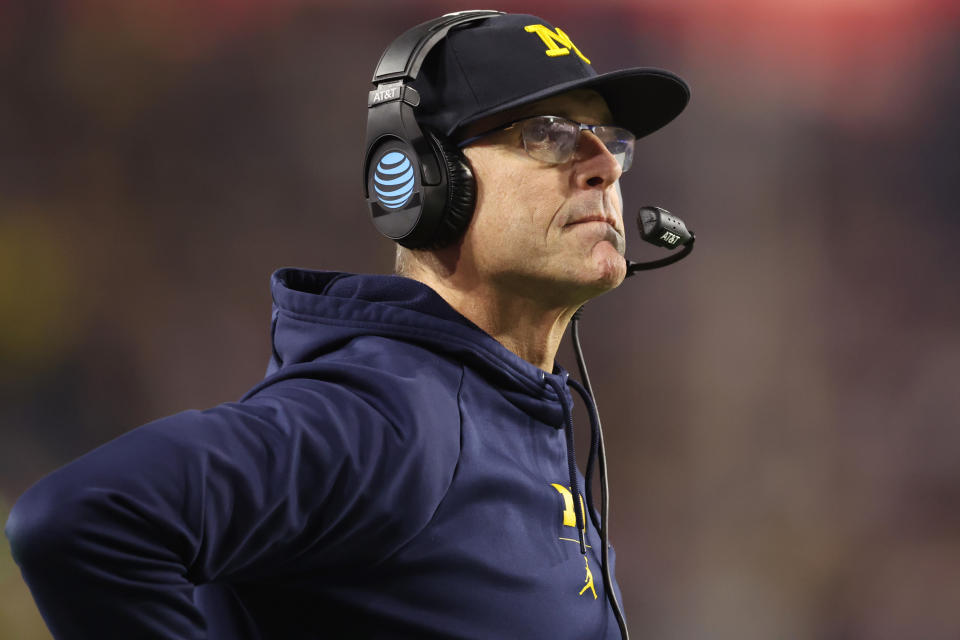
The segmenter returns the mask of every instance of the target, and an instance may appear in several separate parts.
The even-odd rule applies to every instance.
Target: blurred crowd
[[[638,637],[689,639],[954,640],[960,636],[960,306],[956,175],[960,148],[960,7],[944,0],[809,3],[798,0],[599,0],[590,4],[508,1],[495,8],[540,15],[564,29],[601,72],[627,66],[660,66],[682,75],[694,89],[689,109],[674,123],[638,144],[633,170],[622,180],[629,218],[640,205],[658,204],[681,216],[697,234],[697,250],[676,267],[637,276],[587,307],[581,333],[608,440],[613,540],[630,629]],[[379,54],[404,28],[467,4],[236,0],[207,1],[27,0],[0,4],[0,404],[0,516],[38,478],[116,435],[166,414],[236,399],[262,376],[269,356],[269,273],[281,266],[384,273],[392,268],[393,250],[370,226],[360,188],[366,93]],[[0,640],[50,638],[4,543],[0,552]],[[628,256],[660,257],[628,230]],[[560,360],[573,370],[572,351],[564,347]]]

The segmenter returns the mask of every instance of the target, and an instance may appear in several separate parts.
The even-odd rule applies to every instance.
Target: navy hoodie
[[[282,269],[273,275],[273,353],[266,378],[238,401],[203,411],[187,411],[144,425],[100,447],[40,480],[15,504],[5,528],[15,557],[47,624],[57,639],[170,639],[291,640],[336,637],[385,638],[619,638],[618,626],[603,590],[599,535],[586,519],[586,554],[582,556],[573,504],[565,424],[572,401],[564,370],[548,374],[510,352],[419,282],[395,276],[366,276]]]

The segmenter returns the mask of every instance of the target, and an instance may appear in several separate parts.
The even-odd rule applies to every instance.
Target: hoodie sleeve
[[[295,570],[314,570],[321,579],[343,568],[371,564],[386,557],[425,526],[450,484],[458,453],[458,431],[422,446],[429,434],[418,433],[416,419],[388,419],[383,409],[337,385],[302,379],[278,383],[242,403],[225,404],[210,410],[185,412],[139,427],[43,478],[18,500],[5,527],[15,558],[47,624],[58,640],[78,638],[206,639],[205,618],[194,602],[194,586],[210,582],[264,578]],[[451,407],[435,400],[422,410],[444,414]],[[455,396],[452,414],[433,417],[458,419]]]

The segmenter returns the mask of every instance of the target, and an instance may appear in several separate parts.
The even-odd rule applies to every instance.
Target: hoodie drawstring
[[[598,517],[595,511],[592,493],[592,479],[594,464],[603,454],[599,449],[600,431],[598,414],[596,405],[587,390],[578,382],[568,377],[567,384],[576,390],[587,407],[590,425],[591,437],[590,446],[585,473],[585,487],[586,507],[590,515],[591,521],[598,532],[602,530]]]

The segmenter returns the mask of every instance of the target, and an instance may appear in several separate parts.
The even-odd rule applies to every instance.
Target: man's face
[[[567,163],[551,165],[530,157],[523,148],[519,126],[484,137],[464,149],[477,181],[477,205],[461,250],[461,260],[470,260],[480,279],[520,295],[535,298],[549,304],[577,304],[619,285],[625,277],[622,205],[617,184],[621,171],[618,162],[592,133],[583,130],[575,156]],[[536,115],[553,115],[588,124],[614,124],[605,100],[593,91],[579,90],[537,102],[508,115],[510,120]]]

